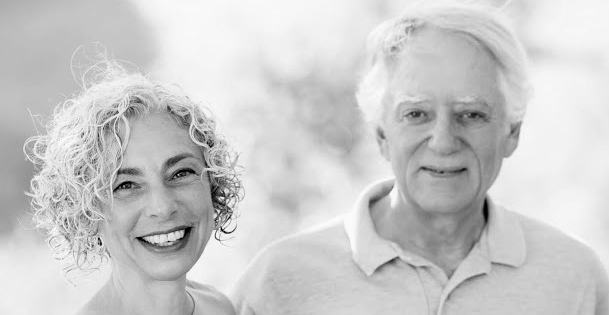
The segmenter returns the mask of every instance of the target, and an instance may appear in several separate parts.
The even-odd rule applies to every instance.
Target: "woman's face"
[[[135,272],[149,278],[159,280],[172,280],[184,276],[198,260],[210,237],[213,227],[213,207],[208,175],[202,172],[205,166],[201,148],[192,142],[186,129],[181,127],[166,114],[154,114],[131,122],[131,132],[121,166],[116,179],[113,183],[113,203],[105,206],[104,212],[108,221],[101,226],[101,237],[107,247],[117,272]]]

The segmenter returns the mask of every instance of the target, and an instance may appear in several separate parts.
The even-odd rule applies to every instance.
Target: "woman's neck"
[[[95,308],[101,308],[113,314],[164,314],[187,315],[192,314],[194,307],[194,302],[186,291],[186,276],[174,280],[164,281],[149,278],[134,270],[118,264],[113,263],[113,269],[110,277],[107,282],[94,298],[94,302],[89,304]]]

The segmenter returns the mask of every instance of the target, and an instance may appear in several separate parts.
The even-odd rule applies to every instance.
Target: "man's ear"
[[[518,121],[520,122],[510,124],[510,129],[509,134],[506,140],[504,157],[508,157],[512,155],[518,146],[522,121]]]
[[[388,161],[390,161],[389,148],[386,137],[385,132],[381,125],[377,125],[375,129],[375,135],[380,152],[383,157]]]

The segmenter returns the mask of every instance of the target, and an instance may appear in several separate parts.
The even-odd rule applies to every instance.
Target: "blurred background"
[[[189,274],[190,279],[212,284],[226,293],[258,249],[274,240],[348,211],[357,193],[372,181],[390,174],[388,166],[380,157],[373,138],[355,106],[354,93],[368,32],[379,22],[398,13],[408,1],[374,0],[275,0],[87,1],[71,0],[51,1],[0,1],[0,88],[2,99],[0,127],[0,314],[71,314],[94,293],[107,277],[107,267],[86,277],[64,278],[61,263],[53,259],[42,235],[32,227],[26,195],[33,168],[25,159],[22,148],[25,138],[43,131],[38,121],[46,122],[54,107],[77,91],[78,85],[71,72],[73,55],[79,46],[92,47],[101,42],[111,57],[132,62],[161,81],[180,84],[193,99],[206,103],[218,117],[220,129],[241,154],[240,161],[244,169],[246,196],[240,208],[237,231],[223,244],[211,240],[202,258]],[[506,8],[529,54],[535,93],[523,126],[520,147],[506,163],[491,193],[495,200],[512,209],[552,224],[593,247],[609,269],[609,52],[609,4],[604,0],[513,0]]]

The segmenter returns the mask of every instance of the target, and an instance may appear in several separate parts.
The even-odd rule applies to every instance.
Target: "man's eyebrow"
[[[201,160],[194,155],[190,153],[181,153],[166,160],[163,166],[164,169],[166,169],[170,168],[176,164],[180,161],[187,158],[194,158],[198,160]]]
[[[117,175],[127,175],[138,176],[142,174],[141,170],[137,168],[122,168],[118,170]]]
[[[402,94],[398,94],[396,97],[397,103],[418,103],[428,101],[431,99],[428,96],[424,95],[418,95]]]
[[[484,99],[478,96],[472,95],[466,95],[468,96],[464,96],[455,98],[455,103],[466,104],[479,104],[487,106],[489,106],[488,102]]]

